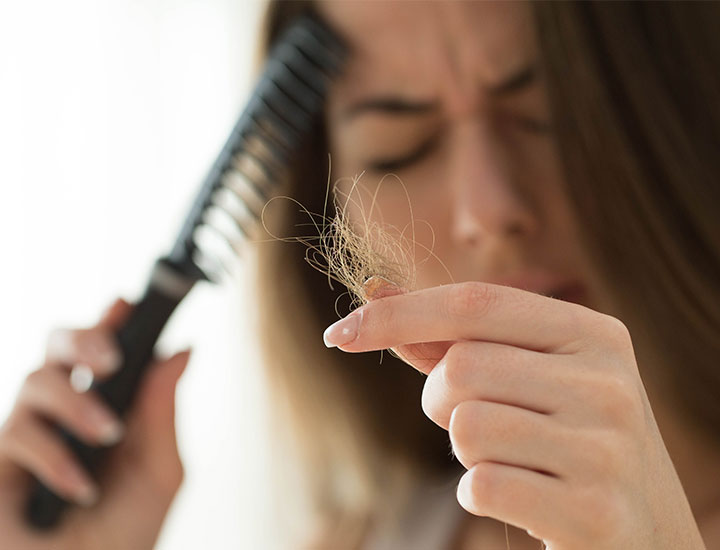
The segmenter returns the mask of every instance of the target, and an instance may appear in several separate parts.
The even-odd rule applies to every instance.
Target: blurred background
[[[153,261],[168,250],[199,184],[239,115],[252,87],[260,16],[265,3],[255,0],[40,0],[0,3],[0,231],[3,255],[0,282],[2,361],[0,368],[0,418],[6,418],[25,375],[41,364],[47,334],[55,326],[89,327],[117,295],[133,302],[140,295]],[[262,374],[248,312],[252,308],[248,272],[239,272],[236,286],[197,285],[173,316],[158,346],[168,355],[190,344],[195,349],[179,387],[177,416],[180,449],[186,466],[186,480],[167,520],[157,548],[161,550],[193,548],[270,548],[266,490],[265,405]]]

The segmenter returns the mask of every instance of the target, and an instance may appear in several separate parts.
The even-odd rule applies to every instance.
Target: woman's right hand
[[[153,547],[167,511],[182,481],[183,470],[176,443],[174,423],[174,400],[176,384],[188,361],[189,351],[180,352],[167,359],[154,361],[144,377],[134,403],[123,424],[92,390],[80,393],[70,384],[70,372],[74,365],[83,364],[90,368],[97,379],[108,376],[119,362],[114,333],[123,323],[133,306],[119,298],[107,311],[97,325],[87,329],[57,329],[48,338],[44,364],[27,377],[11,413],[0,429],[0,531],[4,548],[19,550],[60,550],[121,549],[148,550]],[[57,529],[41,533],[31,530],[23,516],[30,489],[31,472],[61,496],[78,504],[69,508]],[[93,446],[118,442],[103,466],[101,478],[95,483],[46,420],[62,424],[77,437]]]

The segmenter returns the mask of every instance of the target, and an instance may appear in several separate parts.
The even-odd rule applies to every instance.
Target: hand
[[[428,375],[422,395],[422,409],[434,422],[448,430],[455,455],[468,471],[461,478],[456,495],[460,505],[474,515],[492,517],[523,529],[553,550],[699,550],[705,548],[684,492],[657,427],[639,372],[629,332],[620,320],[585,307],[514,288],[469,281],[410,292],[386,291],[325,331],[326,344],[350,353],[392,348],[411,365]]]
[[[10,415],[0,430],[0,530],[4,547],[22,550],[152,549],[168,508],[182,480],[183,470],[176,446],[174,423],[174,402],[175,386],[188,361],[189,352],[183,352],[164,360],[159,360],[149,367],[124,427],[111,411],[91,390],[81,394],[73,390],[69,381],[70,368],[79,363],[86,364],[97,378],[106,377],[120,363],[113,335],[133,308],[121,299],[115,301],[97,325],[88,329],[60,329],[53,332],[48,340],[44,365],[28,376]],[[81,505],[70,508],[56,530],[39,534],[27,526],[23,514],[30,488],[28,471],[35,474],[57,493]],[[55,433],[49,429],[43,417],[62,424],[84,441],[96,445],[119,443],[109,456],[100,481],[100,500],[95,504],[98,488]]]

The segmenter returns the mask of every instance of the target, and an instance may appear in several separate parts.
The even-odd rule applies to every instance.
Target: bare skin
[[[110,337],[131,310],[132,305],[117,299],[95,326],[85,329],[58,329],[49,336],[44,364],[28,376],[12,411],[0,430],[0,530],[4,546],[20,550],[88,550],[100,548],[150,550],[154,545],[168,509],[182,481],[183,471],[176,444],[174,424],[174,400],[176,384],[188,361],[189,352],[182,352],[153,364],[144,380],[132,412],[124,426],[91,392],[79,393],[73,390],[68,382],[69,367],[79,363],[89,366],[98,378],[111,372],[113,341]],[[76,503],[57,530],[39,535],[27,527],[21,515],[29,492],[29,473],[33,473],[62,496]],[[90,444],[108,444],[118,441],[101,482],[103,494],[98,503],[99,490],[53,432],[46,428],[42,416],[60,422]]]
[[[482,90],[505,80],[531,62],[536,48],[526,6],[519,3],[435,3],[335,2],[321,6],[330,20],[354,40],[359,53],[331,95],[328,119],[335,172],[344,177],[394,157],[408,157],[437,133],[442,137],[411,162],[382,164],[363,179],[371,189],[385,172],[394,171],[407,182],[415,216],[429,222],[435,230],[435,252],[459,283],[470,280],[496,284],[486,286],[438,285],[449,282],[440,262],[428,262],[418,272],[419,291],[411,296],[388,296],[368,304],[358,339],[341,349],[354,352],[392,347],[428,377],[422,405],[429,417],[449,431],[456,454],[468,470],[459,500],[469,515],[454,544],[458,549],[505,548],[503,521],[509,522],[512,549],[538,548],[537,538],[549,540],[552,550],[607,548],[701,550],[701,532],[709,549],[720,546],[720,455],[715,445],[679,419],[648,380],[640,380],[630,339],[622,325],[603,313],[603,294],[575,238],[577,224],[562,195],[554,144],[542,131],[547,118],[541,78],[520,80],[511,94],[490,95]],[[49,339],[45,363],[29,376],[11,414],[0,430],[0,531],[6,546],[24,550],[118,548],[151,549],[183,475],[174,432],[174,390],[189,357],[184,353],[157,362],[145,381],[135,410],[120,433],[104,421],[91,422],[87,407],[99,410],[91,395],[72,392],[59,384],[72,365],[83,361],[98,376],[107,375],[109,337],[132,306],[118,300],[94,327],[59,331]],[[82,474],[70,475],[71,458],[41,423],[40,414],[63,421],[89,442],[121,438],[103,483],[103,499],[96,505]],[[42,538],[27,531],[19,513],[27,491],[28,471],[37,475],[62,494],[87,506],[75,508],[60,531]],[[345,114],[350,105],[379,94],[435,105],[433,109],[412,109],[401,116],[371,109],[350,118]],[[401,226],[408,222],[406,195],[390,184],[377,196],[386,221]],[[510,391],[506,398],[538,399],[533,410],[482,399],[481,391]],[[487,453],[514,453],[516,468],[490,470]],[[567,293],[565,301],[542,296],[579,279],[585,292]],[[488,383],[499,362],[491,359],[500,352],[512,368]],[[517,394],[529,384],[507,382],[535,374],[532,386],[546,391]],[[532,318],[511,313],[533,307],[543,322],[527,325]],[[544,429],[525,433],[517,418],[531,419]],[[573,331],[542,332],[541,328],[568,321]],[[436,317],[459,296],[462,309]],[[418,234],[418,240],[430,247],[430,234]],[[476,435],[493,425],[508,428]],[[614,404],[620,403],[629,414],[618,415]],[[593,451],[603,452],[606,460],[597,461]],[[513,433],[513,446],[502,438]],[[565,445],[551,444],[565,435]],[[556,346],[539,353],[534,347]]]
[[[339,179],[362,173],[355,201],[361,197],[366,206],[377,191],[373,218],[403,229],[411,224],[410,203],[414,220],[422,220],[433,228],[416,223],[416,241],[433,251],[437,257],[417,267],[417,288],[430,291],[438,285],[477,281],[517,288],[584,306],[583,315],[613,310],[606,293],[576,237],[579,226],[564,195],[556,147],[548,127],[550,121],[542,75],[533,69],[538,47],[528,4],[517,2],[346,2],[319,2],[321,12],[350,41],[354,54],[344,75],[331,90],[327,119],[334,176]],[[683,424],[652,380],[639,380],[631,348],[626,341],[623,374],[636,390],[634,405],[644,412],[648,431],[636,431],[630,438],[652,440],[650,455],[657,465],[655,484],[665,487],[663,506],[633,517],[648,528],[658,522],[664,539],[638,538],[618,548],[702,548],[697,523],[709,547],[720,546],[720,448],[691,425]],[[370,342],[361,349],[374,349],[413,342],[424,347],[411,364],[429,375],[428,387],[435,381],[436,389],[424,405],[431,418],[447,429],[452,392],[439,390],[433,368],[449,347],[436,348],[434,361],[418,359],[432,349],[432,339],[457,336],[446,332],[443,319],[435,325],[419,327],[402,342]],[[457,548],[506,547],[502,520],[524,527],[508,508],[466,523],[456,542]],[[511,534],[513,547],[537,548],[537,542],[518,530]],[[613,344],[586,333],[601,353]],[[561,540],[570,534],[559,527],[554,533],[559,549],[569,547]],[[350,214],[360,221],[360,206],[350,203]],[[536,453],[540,440],[530,440],[528,457]],[[427,305],[441,307],[446,297],[439,295]],[[633,498],[650,497],[637,485]],[[392,178],[382,179],[388,172],[399,176],[405,187]],[[489,512],[466,502],[471,513]],[[584,541],[574,548],[601,548]],[[561,306],[552,310],[561,316],[567,313]],[[636,473],[628,470],[613,472],[618,476]],[[445,412],[439,417],[432,417],[439,408]],[[339,187],[345,193],[350,185],[342,183]],[[403,315],[401,305],[392,315]],[[383,326],[392,335],[396,327]],[[477,436],[464,443],[471,447]],[[477,461],[467,460],[470,470]],[[576,415],[589,413],[580,407]]]
[[[639,373],[629,332],[619,320],[586,307],[515,288],[478,282],[470,282],[438,286],[373,300],[328,328],[324,335],[326,345],[354,353],[392,348],[427,377],[422,397],[422,409],[431,420],[448,431],[455,456],[467,470],[456,491],[459,504],[473,515],[491,517],[525,530],[532,537],[543,540],[551,550],[669,549],[702,550],[705,546],[681,484],[660,433]]]

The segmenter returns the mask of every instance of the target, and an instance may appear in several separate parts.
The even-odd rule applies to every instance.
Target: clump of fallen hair
[[[364,293],[363,283],[372,276],[378,276],[400,287],[411,289],[415,287],[416,267],[413,242],[407,238],[404,231],[370,218],[375,202],[368,213],[360,204],[354,202],[353,206],[359,206],[360,220],[350,220],[350,207],[354,190],[359,189],[358,184],[361,176],[354,176],[350,190],[343,202],[343,192],[338,189],[338,181],[333,197],[336,215],[322,230],[319,249],[311,246],[306,252],[306,260],[314,267],[324,272],[344,285],[352,297],[352,307],[363,303],[368,300]]]
[[[350,189],[345,193],[340,187],[348,182],[348,178],[337,180],[330,194],[330,179],[327,184],[323,215],[311,213],[295,199],[284,197],[297,203],[307,214],[312,222],[303,225],[313,226],[319,234],[307,236],[273,237],[280,240],[301,242],[307,246],[305,258],[310,265],[327,275],[330,288],[333,280],[345,285],[351,298],[351,309],[368,301],[363,284],[369,277],[378,276],[399,287],[409,290],[415,289],[417,267],[434,255],[431,250],[417,243],[415,236],[415,222],[407,190],[400,179],[390,173],[382,178],[371,198],[370,206],[366,209],[361,192],[366,190],[360,185],[362,173],[350,179]],[[402,229],[383,222],[381,212],[376,210],[380,221],[373,219],[372,215],[377,203],[377,194],[387,177],[395,177],[405,191],[410,211],[410,223]],[[427,250],[429,254],[426,258],[416,261],[415,250],[418,246]],[[332,197],[335,214],[331,219],[326,216],[329,195]],[[351,209],[358,213],[352,220]]]

